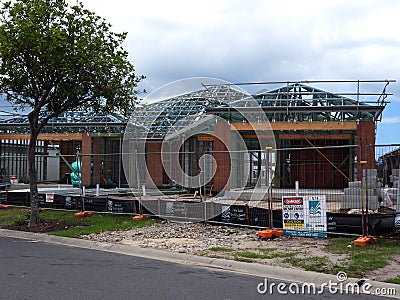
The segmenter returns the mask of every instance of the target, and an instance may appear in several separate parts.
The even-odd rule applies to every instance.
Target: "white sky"
[[[257,0],[245,1],[240,0],[166,1],[142,0],[138,1],[118,0],[109,1],[101,0],[83,0],[84,6],[104,18],[113,25],[113,30],[119,32],[124,31],[128,32],[125,47],[129,52],[138,74],[143,74],[148,77],[140,86],[150,92],[165,84],[182,78],[210,76],[233,82],[272,81],[372,79],[399,79],[400,61],[400,0],[324,0],[292,0]],[[396,130],[400,130],[400,102],[399,83],[391,84],[388,91],[394,93],[388,100],[392,102],[385,111],[383,121],[378,128],[378,143],[400,143]],[[370,92],[380,92],[375,87]],[[71,4],[77,1],[69,0]]]

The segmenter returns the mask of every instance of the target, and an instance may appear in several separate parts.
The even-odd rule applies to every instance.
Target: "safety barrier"
[[[105,195],[70,193],[39,193],[39,207],[46,208],[130,214],[141,215],[146,214],[177,221],[192,222],[204,222],[242,226],[248,226],[263,229],[282,229],[288,235],[322,236],[329,234],[344,234],[386,236],[397,234],[400,230],[400,165],[400,145],[374,146],[374,150],[373,167],[354,160],[355,146],[332,146],[287,148],[275,149],[274,155],[265,151],[260,156],[248,152],[249,160],[241,159],[240,164],[246,163],[248,167],[239,169],[250,172],[245,188],[239,189],[232,187],[229,192],[219,191],[210,183],[183,197],[178,196],[185,192],[179,186],[171,185],[169,190],[160,194],[148,192],[145,198],[141,190],[132,196],[132,191],[122,194],[113,194],[112,189]],[[30,206],[29,191],[0,191],[0,205]],[[231,169],[238,169],[241,165],[232,165]],[[236,201],[227,201],[232,198]]]

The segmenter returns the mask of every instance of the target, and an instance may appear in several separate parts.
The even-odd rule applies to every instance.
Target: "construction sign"
[[[326,195],[318,195],[316,196],[282,196],[283,227],[285,230],[285,235],[294,236],[326,237],[327,226],[326,207]]]
[[[45,200],[46,198],[46,203],[53,203],[54,201],[54,193],[46,193],[46,197]]]

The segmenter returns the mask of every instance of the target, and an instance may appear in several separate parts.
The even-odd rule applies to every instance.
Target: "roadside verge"
[[[247,263],[221,259],[198,256],[186,254],[170,252],[156,249],[145,248],[129,245],[118,244],[63,237],[55,236],[44,234],[0,229],[0,236],[23,239],[82,248],[109,252],[121,254],[141,257],[200,267],[204,268],[208,268],[256,276],[289,282],[306,283],[313,283],[317,286],[323,285],[329,282],[338,282],[337,276],[309,271],[297,270],[275,266],[262,265],[253,263]],[[396,295],[390,295],[390,297],[400,299],[400,289],[398,285],[375,281],[368,281],[372,286],[371,292],[377,289],[383,290],[396,289]],[[347,282],[355,282],[360,278],[348,278]]]

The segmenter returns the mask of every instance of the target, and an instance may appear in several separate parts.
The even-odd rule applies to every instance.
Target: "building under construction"
[[[256,83],[263,90],[250,95],[232,84],[204,84],[202,89],[156,101],[138,109],[133,121],[118,115],[101,116],[82,111],[67,112],[51,120],[39,136],[37,165],[39,181],[68,181],[72,162],[80,159],[82,166],[82,184],[88,186],[96,184],[126,186],[127,182],[121,156],[126,125],[130,123],[136,134],[139,130],[145,146],[147,171],[144,182],[160,187],[172,186],[175,182],[162,164],[161,147],[166,135],[172,130],[176,132],[189,127],[203,127],[201,133],[192,135],[181,144],[179,163],[186,174],[196,174],[199,169],[199,158],[206,153],[214,157],[217,166],[210,166],[214,177],[207,183],[216,192],[225,188],[230,173],[230,187],[242,186],[251,187],[256,185],[259,178],[269,176],[265,170],[266,161],[263,141],[273,147],[274,155],[272,163],[274,171],[272,184],[277,188],[294,187],[296,180],[305,188],[345,188],[349,182],[360,178],[360,161],[367,161],[367,168],[375,168],[375,154],[374,150],[376,126],[387,103],[386,99],[390,94],[385,91],[390,81],[333,81],[281,82]],[[1,158],[0,167],[3,174],[17,175],[20,181],[27,181],[26,145],[29,137],[27,116],[4,118],[0,124],[0,146]],[[215,138],[215,134],[229,138],[232,131],[238,132],[245,143],[248,157],[238,156],[235,161],[240,160],[240,170],[233,170],[232,149],[227,149],[226,142]],[[348,87],[351,83],[353,91],[326,91],[318,86]],[[216,122],[214,126],[203,122],[205,116],[215,116],[228,122]],[[263,120],[251,120],[252,111],[261,109],[265,116]],[[259,107],[248,106],[248,96],[255,100]],[[375,87],[380,84],[380,91],[370,92],[369,86]]]
[[[89,111],[66,112],[50,121],[38,137],[36,162],[39,181],[71,183],[78,188],[48,190],[39,192],[41,207],[48,207],[142,214],[144,205],[145,212],[167,218],[189,221],[206,221],[285,229],[306,232],[306,236],[326,236],[326,232],[387,235],[400,231],[400,218],[395,217],[400,210],[400,176],[398,147],[387,153],[375,145],[376,127],[388,102],[387,87],[393,80],[371,81],[320,81],[248,83],[235,85],[217,80],[197,79],[170,85],[149,95],[134,111],[129,119],[117,114],[99,115]],[[28,182],[26,147],[29,137],[27,117],[9,115],[0,122],[0,166],[2,178],[12,176],[21,182]],[[20,205],[29,205],[29,190],[0,193],[0,203]],[[97,186],[96,191],[85,195],[84,187]],[[249,93],[241,87],[256,87],[257,92]],[[99,187],[115,187],[123,189],[106,189],[100,192]]]

